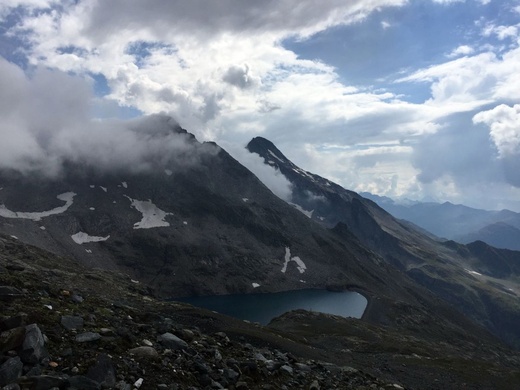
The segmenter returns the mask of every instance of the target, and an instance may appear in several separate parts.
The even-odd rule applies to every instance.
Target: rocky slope
[[[417,322],[414,326],[404,310],[402,326],[394,329],[372,325],[362,321],[299,311],[286,314],[265,327],[237,320],[182,304],[157,300],[144,285],[119,272],[86,268],[73,261],[21,243],[13,238],[0,236],[0,385],[2,389],[98,389],[105,388],[128,389],[331,389],[490,389],[494,388],[515,389],[520,385],[519,355],[489,338],[447,331],[443,336],[420,331],[424,326],[419,315],[413,317]]]
[[[520,320],[520,306],[517,299],[520,294],[518,260],[504,252],[496,251],[487,245],[467,248],[440,242],[407,224],[402,223],[373,202],[326,179],[306,171],[295,165],[268,140],[257,136],[247,146],[248,150],[263,157],[265,163],[280,171],[293,185],[292,204],[310,219],[332,229],[340,237],[348,238],[352,233],[366,247],[378,254],[389,264],[396,267],[409,277],[468,315],[476,321],[512,344],[520,346],[520,329],[513,324]],[[509,273],[505,274],[498,271],[505,263],[510,264]],[[494,257],[489,259],[489,253],[493,253]]]
[[[0,171],[0,232],[60,255],[71,257],[88,268],[97,267],[127,273],[161,297],[232,293],[269,292],[307,288],[355,289],[377,304],[369,305],[364,318],[374,323],[392,326],[398,321],[408,321],[403,316],[403,304],[412,316],[418,312],[434,333],[449,330],[457,333],[468,329],[487,338],[481,329],[376,254],[365,248],[349,227],[343,225],[331,230],[317,223],[274,195],[250,172],[215,144],[201,144],[191,135],[165,118],[158,118],[167,122],[160,128],[178,139],[182,147],[181,152],[172,151],[171,157],[151,161],[144,170],[98,168],[66,161],[61,176],[52,178]],[[359,215],[360,225],[370,224],[373,229],[379,229],[371,219]],[[185,155],[198,156],[190,164],[182,163]]]

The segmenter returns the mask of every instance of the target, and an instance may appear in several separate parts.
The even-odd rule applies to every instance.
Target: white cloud
[[[167,112],[201,139],[211,139],[223,144],[247,142],[253,135],[264,134],[290,153],[297,164],[332,178],[349,188],[377,190],[390,195],[426,191],[426,184],[416,177],[428,163],[413,165],[409,159],[422,139],[432,139],[447,126],[446,116],[520,100],[520,52],[513,38],[519,26],[489,25],[480,39],[496,43],[496,38],[504,40],[502,46],[484,51],[482,42],[454,42],[447,62],[414,71],[399,81],[415,88],[420,83],[430,88],[431,96],[423,101],[406,102],[408,96],[348,83],[339,70],[319,60],[302,59],[282,45],[287,38],[302,40],[334,26],[345,25],[359,26],[372,13],[383,27],[398,32],[399,24],[391,25],[382,11],[387,7],[408,5],[406,0],[335,0],[320,2],[310,0],[266,1],[262,2],[230,0],[215,2],[201,1],[125,0],[64,2],[37,0],[13,0],[0,4],[0,14],[17,5],[31,7],[8,32],[23,41],[29,63],[28,72],[38,69],[30,79],[19,69],[9,69],[2,81],[7,83],[12,98],[3,97],[6,127],[23,130],[5,136],[9,151],[0,155],[0,161],[13,161],[24,154],[16,146],[20,144],[36,158],[46,151],[41,142],[68,150],[73,143],[73,134],[85,134],[79,123],[91,123],[92,85],[82,79],[65,75],[101,75],[107,80],[109,93],[97,99],[99,105],[107,107],[106,101],[136,108],[146,114]],[[459,175],[438,171],[430,184],[447,177],[456,184],[438,184],[445,192],[462,193],[454,186],[460,182]],[[57,103],[68,94],[73,95],[70,114],[54,117],[45,113],[61,109]],[[329,151],[320,157],[322,144],[350,145],[353,149]],[[30,111],[24,107],[35,102],[46,109]],[[34,124],[37,112],[42,114],[40,130]],[[96,124],[94,132],[103,133],[104,124]],[[47,72],[43,78],[45,66],[62,72]],[[65,90],[76,84],[77,94]],[[42,99],[26,97],[41,92]],[[129,125],[118,123],[115,132]],[[19,164],[32,165],[24,157]],[[44,83],[45,76],[55,81]],[[365,147],[366,142],[380,146]],[[444,4],[456,2],[436,0]],[[300,143],[309,146],[303,151]]]
[[[449,4],[461,2],[465,2],[465,0],[431,0],[435,3],[442,4]]]
[[[35,171],[53,176],[60,173],[61,163],[65,160],[93,166],[103,169],[128,169],[136,171],[167,165],[173,169],[196,164],[203,155],[218,152],[210,148],[193,146],[187,137],[176,133],[177,123],[167,116],[157,115],[126,121],[122,120],[98,121],[90,119],[90,106],[92,99],[91,85],[86,80],[57,71],[44,70],[37,68],[29,79],[19,67],[0,58],[0,115],[3,121],[0,131],[2,141],[0,157],[0,168],[12,168],[24,172],[31,172]]]
[[[446,57],[451,58],[462,56],[466,56],[474,53],[474,49],[470,46],[466,45],[461,45],[456,48],[450,53]]]
[[[474,123],[483,123],[489,126],[490,130],[490,136],[498,151],[500,157],[508,157],[514,155],[520,155],[520,104],[510,106],[503,104],[489,110],[480,112],[473,117]]]
[[[234,143],[229,143],[223,142],[222,145],[233,157],[257,176],[259,180],[276,195],[280,198],[288,202],[290,202],[292,198],[292,185],[280,171],[268,165],[264,164],[264,159],[255,153],[250,153],[244,146],[240,146]]]
[[[508,38],[514,38],[518,37],[518,26],[511,25],[507,26],[501,25],[498,26],[493,24],[487,24],[482,31],[482,35],[488,37],[494,35],[500,40],[504,40]]]

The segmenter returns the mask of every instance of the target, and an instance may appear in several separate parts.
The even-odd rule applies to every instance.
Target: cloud
[[[489,126],[490,130],[490,137],[497,149],[500,158],[505,158],[517,155],[520,155],[520,103],[513,106],[502,104],[492,109],[480,112],[473,117],[473,123],[483,123]]]
[[[0,5],[6,34],[20,43],[27,75],[18,69],[6,83],[21,79],[18,89],[9,87],[22,103],[6,115],[6,124],[18,130],[9,134],[11,161],[26,155],[15,146],[22,143],[34,158],[51,163],[50,153],[57,154],[55,165],[76,146],[71,139],[88,131],[102,138],[108,127],[114,130],[109,134],[128,134],[128,143],[142,145],[129,121],[92,122],[92,87],[96,88],[96,113],[114,105],[135,109],[147,115],[165,111],[200,139],[241,145],[259,133],[271,139],[300,166],[328,177],[351,189],[367,189],[390,195],[433,191],[437,186],[446,194],[462,194],[463,184],[476,189],[477,175],[462,175],[463,168],[472,170],[472,156],[485,155],[489,166],[485,177],[504,179],[504,167],[495,160],[497,150],[484,124],[452,119],[458,115],[478,113],[504,103],[510,106],[520,100],[520,50],[513,34],[519,29],[512,18],[492,18],[496,7],[485,7],[487,18],[478,19],[486,0],[447,5],[455,1],[430,1],[420,5],[404,0],[332,0],[324,3],[311,0],[265,1],[238,1],[125,0],[97,1],[11,0]],[[291,42],[305,43],[331,37],[344,44],[353,40],[338,39],[346,31],[364,42],[367,37],[379,37],[359,62],[362,68],[380,66],[382,79],[362,81],[373,85],[360,85],[349,71],[325,62],[319,51],[300,53]],[[393,22],[418,9],[431,20],[442,19],[443,32],[458,28],[455,34],[433,34],[441,28],[415,30],[415,24]],[[411,48],[405,62],[387,60],[395,52],[379,50],[382,43],[392,48],[392,40]],[[441,147],[447,145],[450,158],[435,165],[438,154],[427,143]],[[33,97],[33,105],[49,106],[48,111],[35,109],[33,114],[25,108],[32,95],[40,94],[50,101]],[[70,114],[47,115],[59,111],[58,95],[71,106]],[[71,102],[57,88],[74,85]],[[456,144],[482,148],[457,154]],[[40,123],[55,123],[44,129],[33,124],[39,112],[43,115]],[[349,148],[325,151],[323,145],[341,145]],[[53,80],[35,90],[39,78]],[[344,57],[344,47],[337,45],[333,48]],[[419,48],[416,37],[429,44]],[[379,35],[367,34],[368,28],[379,31]],[[468,141],[458,136],[464,128]],[[19,164],[35,165],[25,158]],[[264,180],[277,175],[270,172]],[[395,68],[406,63],[407,69]],[[20,5],[27,9],[9,8]]]
[[[451,58],[462,56],[466,56],[474,53],[474,49],[470,46],[466,45],[461,45],[456,48],[450,53],[446,57]]]
[[[141,171],[167,166],[172,169],[196,165],[204,155],[217,153],[217,149],[191,142],[190,137],[177,131],[179,127],[177,123],[166,115],[154,115],[132,120],[92,120],[90,116],[90,108],[93,98],[90,83],[84,79],[59,72],[37,68],[29,78],[19,67],[0,58],[0,115],[3,121],[0,131],[1,145],[0,168],[17,170],[24,173],[37,172],[44,175],[55,176],[60,174],[64,161],[73,162],[106,170],[122,170]]]
[[[238,146],[237,144],[224,142],[222,145],[233,157],[257,176],[259,180],[276,195],[280,198],[288,202],[292,201],[292,184],[279,170],[264,163],[264,159],[257,154],[248,152],[245,146]]]
[[[243,66],[237,66],[233,65],[227,70],[223,77],[224,81],[239,88],[243,89],[252,87],[259,83],[259,80],[250,74],[248,65],[244,64]]]

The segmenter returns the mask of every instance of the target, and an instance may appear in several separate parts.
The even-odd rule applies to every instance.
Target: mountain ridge
[[[256,137],[247,145],[247,149],[263,158],[265,163],[278,170],[290,181],[293,187],[292,201],[300,210],[314,210],[308,217],[329,228],[341,222],[347,229],[332,229],[340,232],[348,230],[354,234],[364,246],[381,256],[389,264],[396,267],[412,279],[480,323],[487,326],[494,334],[510,335],[516,332],[514,322],[520,320],[519,306],[515,298],[520,291],[517,282],[516,262],[520,262],[520,256],[511,256],[506,252],[501,252],[485,245],[469,250],[462,245],[454,245],[444,244],[430,235],[424,234],[409,224],[402,223],[373,202],[352,191],[347,190],[317,175],[311,174],[296,166],[287,159],[272,159],[274,145],[264,138]],[[487,258],[489,253],[495,253],[496,264]],[[490,306],[489,302],[495,300],[499,303],[496,307]],[[518,335],[509,340],[516,344]],[[503,316],[497,315],[503,309]],[[504,273],[504,267],[510,271]]]

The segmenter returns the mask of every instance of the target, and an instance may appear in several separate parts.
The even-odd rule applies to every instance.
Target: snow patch
[[[92,250],[88,249],[85,249],[85,252],[91,254],[92,254]]]
[[[299,280],[300,282],[305,284],[306,282],[307,281],[301,280]]]
[[[94,207],[90,207],[89,210],[93,211],[96,209]]]
[[[284,265],[281,271],[283,273],[285,273],[287,269],[287,266],[290,261],[294,261],[296,264],[297,268],[300,273],[304,273],[305,272],[307,268],[304,262],[297,256],[291,257],[291,252],[288,246],[285,249],[285,260]]]
[[[248,202],[250,200],[247,198],[242,198],[243,203],[244,202]]]
[[[268,153],[273,157],[279,161],[283,163],[286,162],[274,154],[271,150],[268,149]]]
[[[79,232],[71,236],[72,240],[78,244],[80,245],[85,243],[94,242],[99,242],[108,240],[110,238],[110,234],[106,237],[95,236],[91,236],[86,233],[82,232]]]
[[[42,230],[46,230],[45,226],[40,226],[39,228]]]
[[[121,183],[124,188],[127,189],[128,187],[128,186],[127,182],[123,182]]]
[[[18,237],[13,235],[9,236],[14,239],[18,240]]]
[[[64,213],[73,203],[73,199],[76,193],[72,192],[67,192],[57,196],[57,199],[67,202],[62,206],[47,211],[41,212],[15,212],[10,210],[6,208],[4,204],[0,204],[0,216],[6,218],[29,219],[35,221],[39,221],[43,218],[53,215]]]
[[[164,170],[164,171],[166,175],[171,176],[173,172],[171,170],[167,169]]]
[[[482,274],[478,272],[468,269],[465,269],[465,271],[473,275],[480,276],[482,276]]]
[[[106,193],[107,193],[107,188],[102,186],[98,186]]]
[[[312,217],[314,210],[308,211],[302,208],[301,206],[294,203],[288,202],[291,205],[299,211],[301,212],[309,218],[313,218]]]
[[[256,283],[252,283],[252,287],[255,288],[261,287],[260,286],[260,284]]]
[[[164,220],[165,217],[173,214],[164,211],[160,209],[154,204],[150,200],[146,201],[142,201],[136,200],[124,195],[127,198],[131,201],[131,206],[138,210],[142,215],[142,220],[134,224],[134,229],[145,229],[159,227],[167,227],[171,225]]]
[[[95,188],[95,185],[91,185],[89,186],[91,189]]]
[[[187,221],[183,221],[184,226],[185,225],[188,225],[188,222]]]

